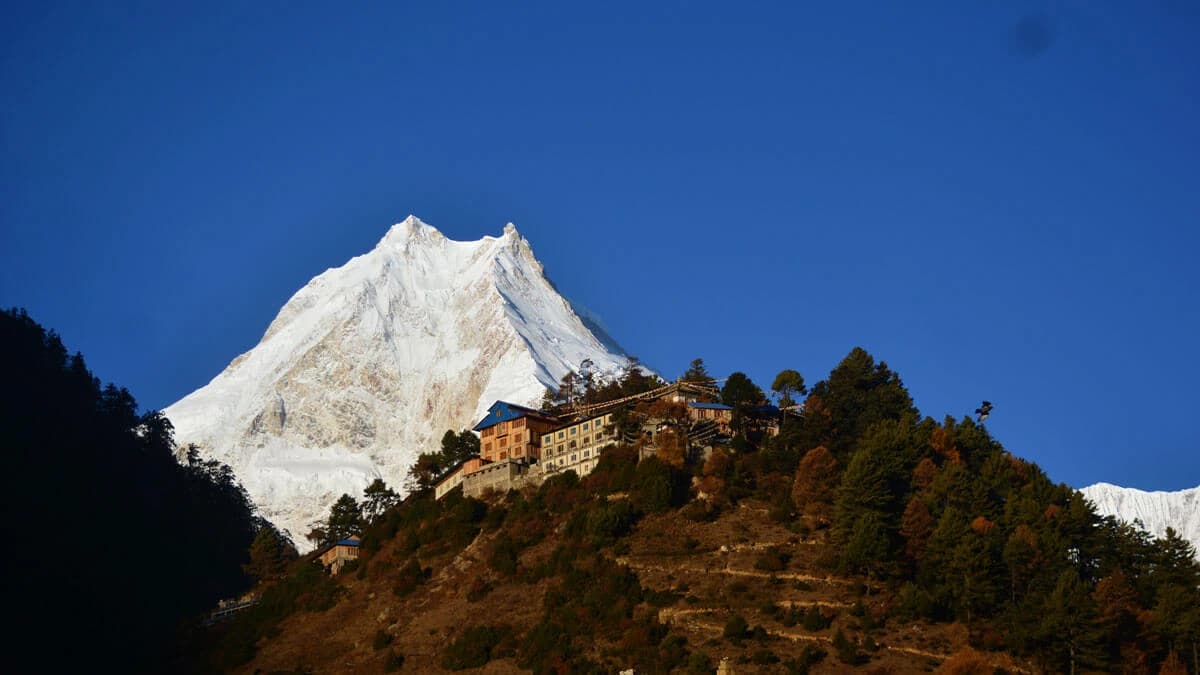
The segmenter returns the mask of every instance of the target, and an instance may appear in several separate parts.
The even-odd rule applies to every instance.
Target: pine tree
[[[876,363],[871,355],[857,346],[835,368],[826,380],[817,383],[812,390],[813,395],[818,396],[830,414],[834,435],[829,448],[839,460],[847,457],[856,439],[864,435],[868,428],[883,420],[898,420],[906,416],[915,417],[917,412],[908,393],[897,374],[891,371],[884,362]]]
[[[994,524],[979,516],[974,520],[969,531],[962,536],[950,555],[949,564],[946,568],[946,578],[958,608],[969,626],[974,617],[991,609],[997,601],[998,591],[996,581],[1002,578],[996,564],[997,558],[994,554],[995,539]]]
[[[705,387],[716,388],[716,381],[708,372],[704,363],[703,359],[697,358],[692,361],[689,367],[681,377],[681,381],[690,383]]]
[[[845,542],[841,548],[840,563],[842,569],[849,572],[861,572],[867,575],[868,593],[872,576],[884,567],[889,556],[888,533],[880,516],[872,512],[864,512],[857,519],[849,530]]]
[[[445,471],[470,458],[479,454],[480,448],[480,440],[472,431],[465,429],[458,433],[448,429],[442,437],[441,445],[440,470]]]
[[[779,397],[779,407],[786,408],[794,405],[793,395],[802,395],[808,392],[804,379],[798,371],[791,369],[786,369],[778,373],[772,384],[771,388]]]
[[[429,489],[435,484],[445,467],[441,453],[420,453],[408,473],[408,487],[410,491],[416,491]]]
[[[860,441],[843,475],[834,509],[835,522],[833,532],[834,542],[840,544],[848,541],[850,528],[866,513],[873,513],[884,526],[889,544],[892,535],[898,528],[901,499],[907,494],[909,469],[904,464],[909,442],[909,428],[906,423],[885,421],[873,428],[869,434]]]
[[[330,545],[350,536],[359,534],[362,529],[361,510],[356,500],[348,494],[343,494],[332,506],[324,531],[324,545]]]
[[[297,550],[290,540],[267,521],[263,520],[249,549],[249,561],[244,567],[246,573],[260,582],[279,578],[286,572],[290,564],[298,558]]]
[[[765,402],[765,396],[761,389],[751,381],[746,374],[739,372],[734,372],[727,378],[725,386],[720,391],[722,403],[733,407],[733,415],[732,426],[736,434],[744,434],[746,425],[745,420],[747,409]]]
[[[1102,640],[1097,625],[1098,616],[1094,602],[1088,593],[1085,585],[1073,569],[1068,569],[1060,574],[1054,589],[1043,604],[1040,625],[1043,658],[1047,660],[1052,669],[1073,674],[1081,667],[1105,670],[1106,664],[1101,646]]]
[[[373,522],[391,508],[400,502],[400,498],[398,494],[387,486],[383,479],[377,478],[364,490],[364,499],[362,505],[362,520],[368,523]]]
[[[1194,668],[1200,668],[1200,660],[1198,656],[1200,641],[1200,588],[1178,584],[1167,584],[1158,588],[1154,609],[1155,629],[1166,641],[1170,649],[1182,654],[1190,653]]]

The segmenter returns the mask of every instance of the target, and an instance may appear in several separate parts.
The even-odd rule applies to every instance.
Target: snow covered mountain
[[[501,236],[466,242],[453,241],[413,216],[392,227],[373,250],[314,278],[284,305],[256,347],[236,358],[212,382],[165,409],[180,444],[196,443],[204,453],[230,465],[266,518],[292,533],[298,546],[308,546],[303,536],[343,492],[357,496],[377,476],[398,489],[418,453],[438,448],[444,430],[470,428],[496,399],[532,405],[569,370],[590,358],[600,373],[617,371],[629,362],[614,341],[590,318],[582,318],[549,282],[525,239],[509,223]]]
[[[1167,527],[1171,527],[1200,551],[1200,486],[1175,492],[1157,491],[1150,492],[1103,483],[1099,483],[1080,489],[1086,498],[1093,502],[1101,515],[1112,516],[1126,522],[1141,521],[1147,531],[1157,537],[1164,536]]]

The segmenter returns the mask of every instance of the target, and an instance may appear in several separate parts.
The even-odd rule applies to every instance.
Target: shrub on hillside
[[[735,614],[728,619],[723,629],[722,636],[736,643],[748,635],[749,630],[749,626],[747,622],[742,616]]]
[[[720,509],[709,500],[697,499],[690,502],[680,509],[680,515],[692,522],[712,522],[720,515]]]
[[[516,575],[517,570],[519,549],[509,533],[505,532],[500,534],[494,542],[491,555],[488,560],[490,568],[503,575],[508,576]]]
[[[392,634],[382,629],[376,631],[372,643],[372,648],[376,651],[383,649],[391,644],[394,638]]]
[[[497,653],[501,644],[511,633],[511,628],[505,625],[469,626],[441,652],[440,666],[449,670],[460,670],[481,667],[490,661]]]
[[[583,481],[585,489],[589,492],[603,494],[628,491],[632,485],[638,462],[638,450],[630,446],[618,446],[604,451],[598,463]]]
[[[585,529],[588,536],[598,543],[607,543],[628,533],[634,522],[634,510],[627,500],[616,500],[609,502],[598,502],[588,510],[585,521]]]
[[[403,655],[392,650],[385,659],[383,665],[383,672],[395,672],[400,670],[403,666],[405,660]]]
[[[409,595],[419,587],[432,573],[431,567],[422,569],[416,558],[410,558],[407,563],[400,568],[394,591],[397,596],[403,597]]]
[[[538,496],[545,509],[553,513],[565,513],[569,511],[586,496],[584,491],[579,489],[580,480],[574,469],[554,474],[545,480],[538,489]]]
[[[947,658],[936,672],[940,675],[991,675],[996,669],[989,664],[986,656],[969,646],[965,646]]]
[[[687,663],[687,672],[690,675],[711,675],[714,671],[714,666],[711,657],[706,653],[697,651],[690,654]]]
[[[754,565],[756,569],[769,572],[777,572],[782,571],[786,568],[791,556],[777,547],[771,547],[764,550],[757,558]]]
[[[476,577],[469,586],[466,595],[467,602],[476,602],[480,600],[493,590],[493,586],[489,583],[480,578]]]
[[[657,457],[650,457],[637,464],[630,492],[630,499],[638,510],[644,513],[661,512],[683,503],[687,496],[687,479],[685,475],[660,461]]]
[[[289,616],[299,611],[322,612],[334,606],[343,591],[333,579],[326,574],[319,564],[314,561],[298,562],[287,576],[264,590],[259,604],[242,611],[231,623],[214,652],[215,661],[219,670],[226,670],[249,661],[255,654],[255,646],[259,639],[275,631],[279,623]]]
[[[788,659],[783,664],[789,674],[794,675],[807,675],[812,667],[823,660],[827,654],[825,650],[811,643],[804,646],[799,657],[794,659]]]
[[[750,658],[751,663],[759,665],[768,665],[780,662],[779,657],[769,650],[764,648],[760,648],[753,653]]]
[[[803,618],[803,627],[809,631],[817,631],[826,629],[832,624],[832,618],[827,616],[815,605],[809,607],[806,611]]]
[[[840,629],[835,634],[832,641],[832,645],[840,661],[848,665],[857,665],[863,663],[865,659],[864,655],[860,652],[858,643],[847,638]]]

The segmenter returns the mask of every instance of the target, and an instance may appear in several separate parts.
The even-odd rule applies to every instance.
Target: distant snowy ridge
[[[266,518],[291,532],[300,547],[308,546],[303,535],[343,492],[356,496],[377,476],[398,489],[417,454],[436,449],[445,430],[472,427],[495,399],[536,405],[546,387],[555,387],[564,374],[589,358],[599,374],[616,373],[629,359],[590,317],[585,319],[552,286],[530,248],[510,222],[500,236],[465,242],[453,241],[413,216],[392,227],[373,250],[314,278],[283,306],[256,347],[238,357],[208,384],[165,409],[180,443],[196,443],[205,454],[230,465]]]
[[[1081,489],[1083,495],[1094,504],[1101,515],[1114,517],[1125,522],[1141,521],[1145,529],[1156,537],[1164,537],[1167,527],[1171,527],[1200,551],[1200,486],[1173,492],[1161,491],[1148,492],[1132,488],[1127,488],[1101,482]]]

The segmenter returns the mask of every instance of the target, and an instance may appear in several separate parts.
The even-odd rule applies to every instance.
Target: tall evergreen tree
[[[356,500],[348,494],[343,494],[331,507],[330,514],[326,523],[324,545],[329,545],[353,535],[357,535],[361,533],[363,523],[360,508]]]
[[[443,436],[441,443],[441,466],[446,470],[480,453],[480,438],[468,429],[464,429],[458,433],[448,429]]]
[[[246,573],[261,582],[276,579],[282,576],[293,562],[298,559],[298,552],[290,539],[269,522],[262,520],[249,550],[249,561],[245,566]]]
[[[917,413],[910,396],[896,373],[890,370],[884,362],[876,363],[873,357],[864,350],[856,346],[834,369],[826,380],[819,381],[812,389],[812,394],[820,398],[825,409],[829,411],[834,434],[829,446],[839,460],[848,457],[855,440],[863,435],[869,427],[883,420],[898,420],[906,416],[916,417]]]
[[[722,403],[733,407],[733,416],[732,425],[735,432],[744,434],[746,414],[750,407],[760,405],[766,401],[763,391],[745,374],[741,372],[734,372],[727,378],[726,383],[720,392]]]
[[[716,388],[716,381],[708,372],[704,363],[703,359],[697,358],[692,361],[689,367],[681,377],[681,381],[687,382],[706,387]]]
[[[362,512],[362,519],[364,523],[371,523],[400,502],[400,498],[398,494],[386,485],[382,479],[376,478],[364,491],[364,499],[361,506]]]
[[[1041,655],[1053,671],[1075,673],[1080,668],[1105,669],[1107,665],[1102,648],[1102,638],[1098,627],[1096,607],[1085,585],[1074,570],[1068,569],[1061,573],[1053,590],[1043,605],[1040,625],[1042,646]]]

